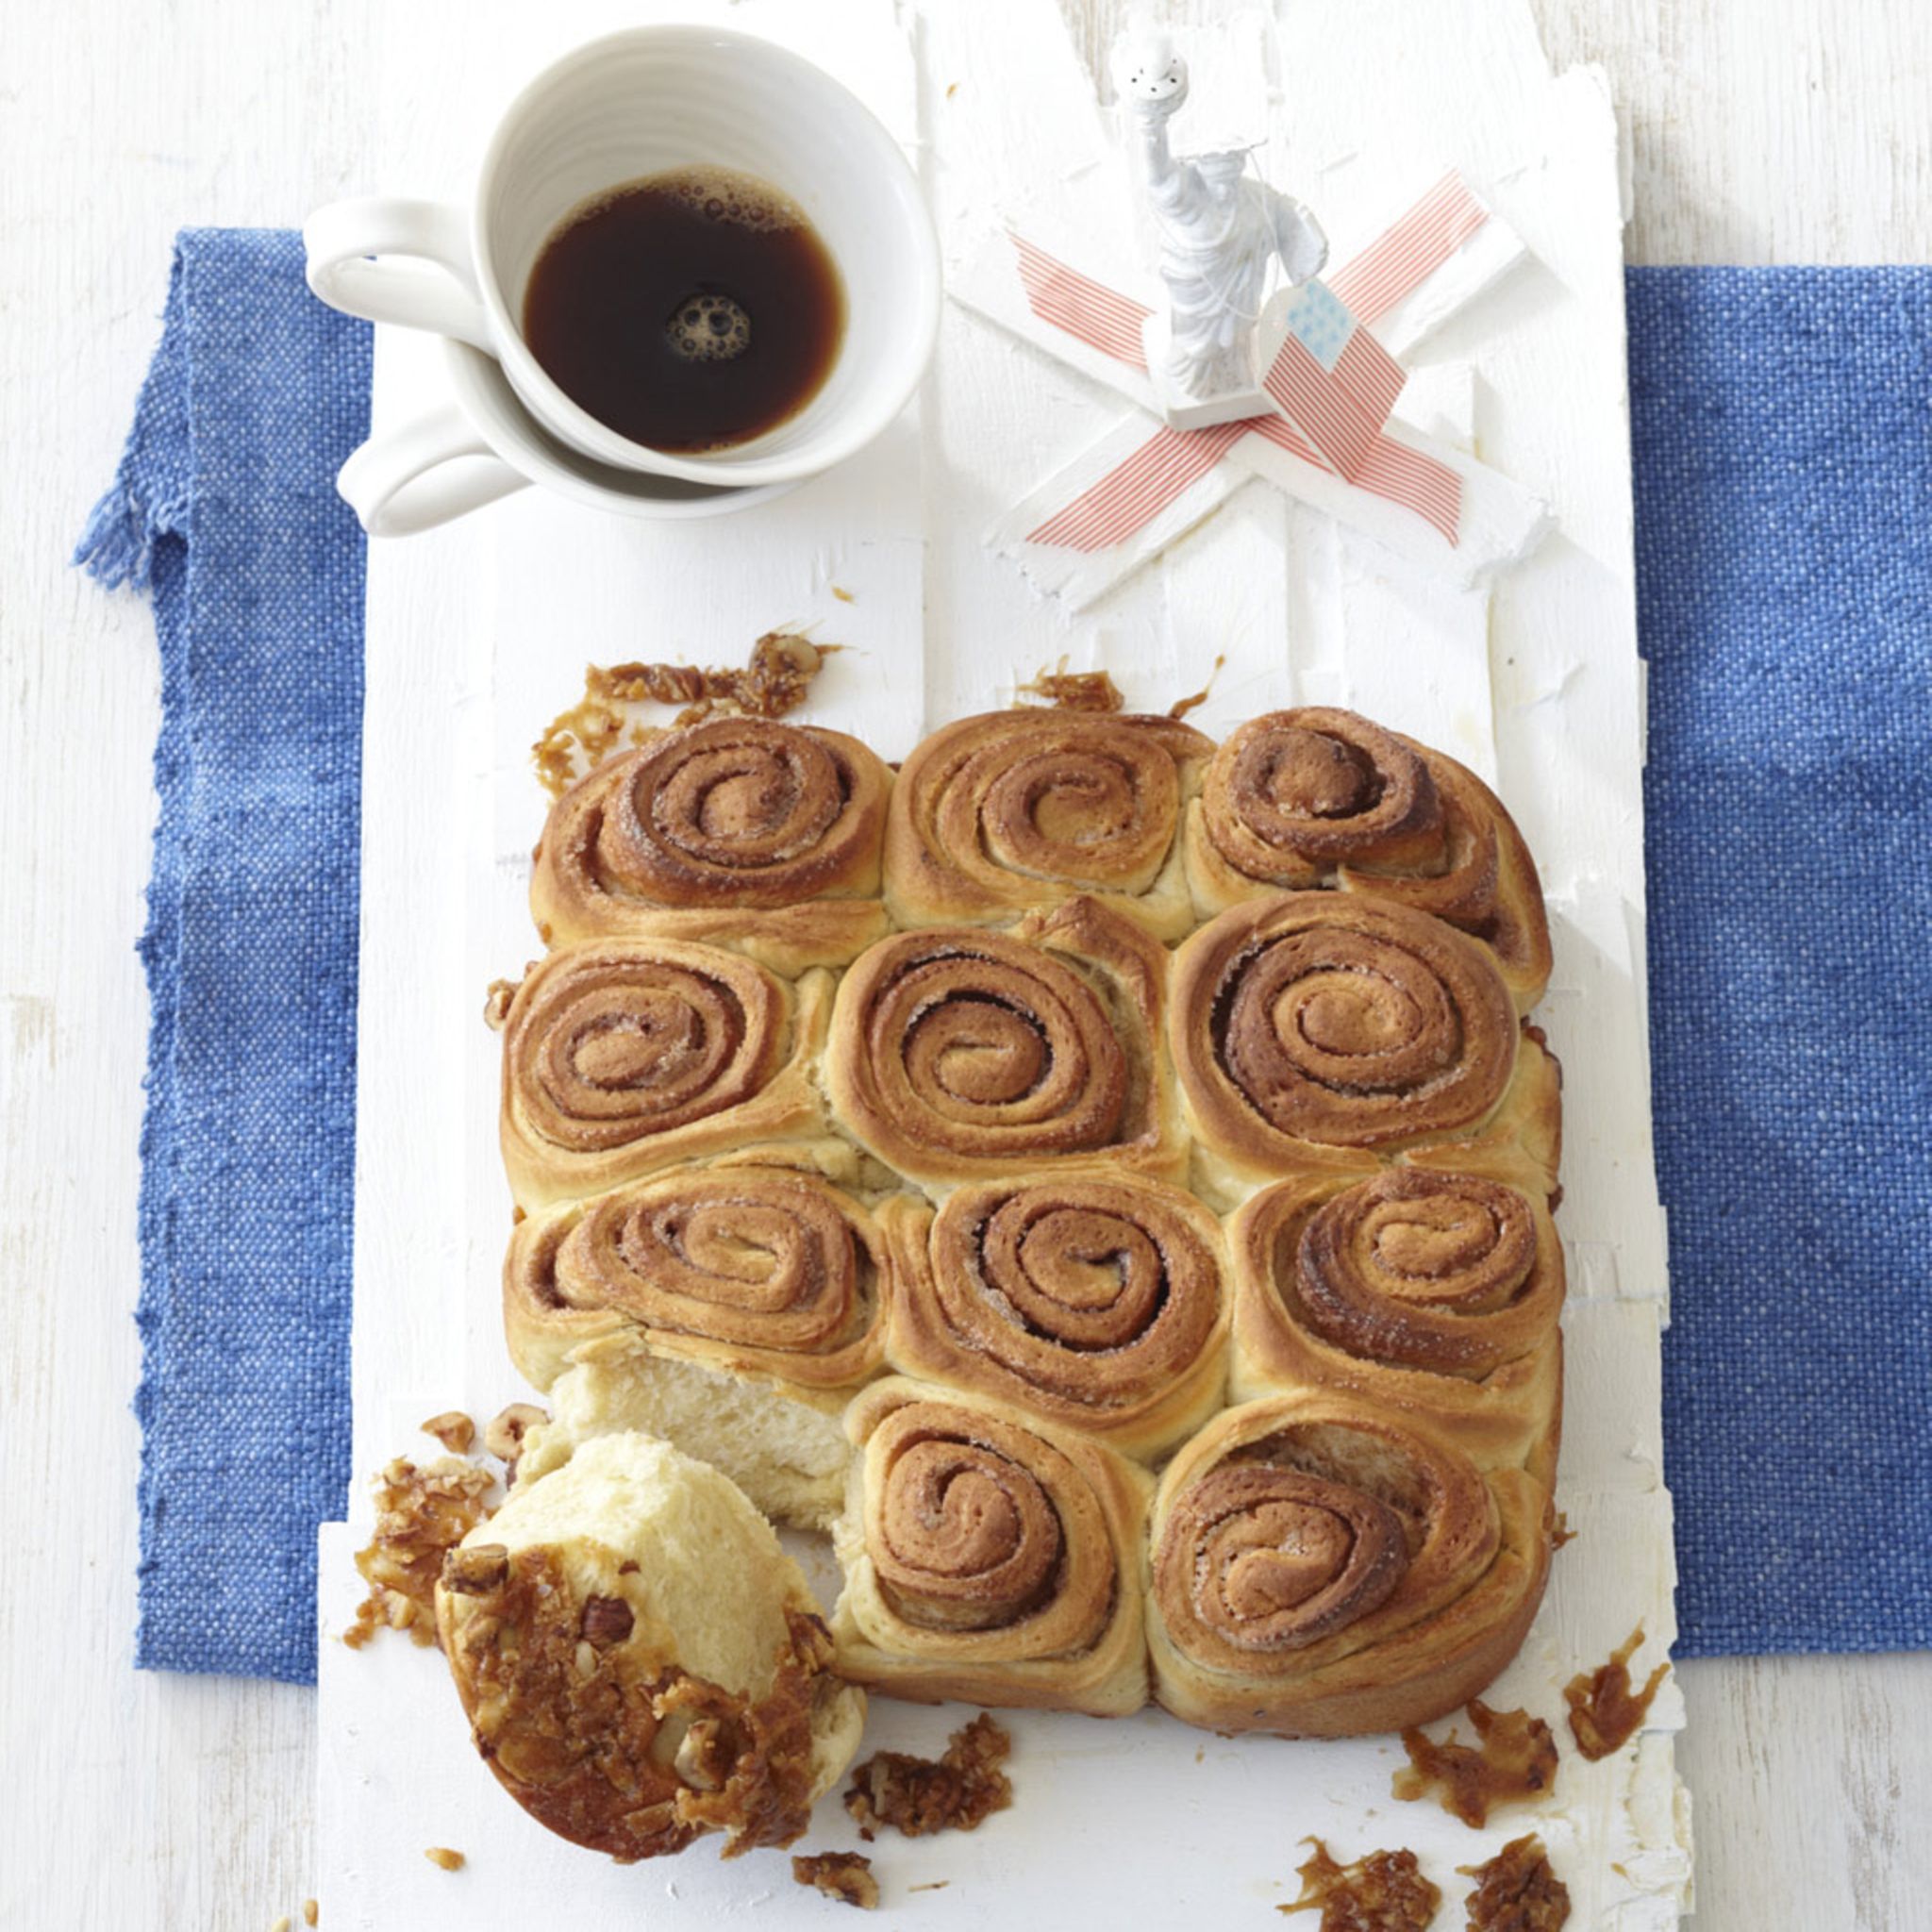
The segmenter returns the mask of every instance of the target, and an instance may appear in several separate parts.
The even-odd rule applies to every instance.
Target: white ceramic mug
[[[485,153],[469,215],[439,204],[385,197],[346,201],[319,209],[304,226],[309,287],[329,305],[356,316],[438,332],[492,355],[531,417],[576,453],[615,468],[729,489],[791,482],[831,467],[870,441],[897,415],[922,378],[937,331],[941,289],[937,239],[916,179],[893,138],[852,93],[797,55],[751,36],[700,25],[656,25],[624,31],[583,46],[542,72],[509,106]],[[818,394],[792,418],[741,445],[693,455],[658,451],[615,433],[572,401],[541,369],[523,338],[520,317],[528,278],[545,242],[564,217],[590,197],[639,177],[700,163],[743,171],[779,188],[804,208],[841,270],[847,313],[838,358]]]

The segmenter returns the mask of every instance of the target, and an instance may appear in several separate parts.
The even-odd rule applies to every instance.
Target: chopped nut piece
[[[462,1869],[466,1863],[465,1854],[446,1847],[433,1846],[425,1850],[425,1856],[429,1861],[447,1872],[453,1872]]]
[[[460,1410],[449,1410],[430,1418],[420,1424],[421,1429],[437,1440],[452,1455],[461,1455],[467,1452],[475,1440],[475,1424],[470,1416]]]
[[[424,1469],[399,1457],[385,1468],[376,1483],[377,1514],[372,1542],[355,1559],[371,1591],[342,1640],[351,1648],[361,1648],[382,1626],[408,1630],[414,1641],[425,1645],[436,1642],[433,1613],[434,1591],[447,1553],[491,1513],[483,1499],[494,1484],[491,1472],[454,1458],[442,1458]]]
[[[1633,1690],[1627,1662],[1643,1641],[1644,1632],[1641,1624],[1596,1672],[1579,1674],[1565,1687],[1564,1695],[1569,1707],[1569,1724],[1578,1749],[1587,1759],[1597,1760],[1615,1753],[1640,1727],[1669,1669],[1668,1659],[1655,1667],[1641,1690]]]
[[[304,1901],[302,1915],[305,1925],[308,1927],[316,1927],[319,1923],[319,1901],[311,1897]]]
[[[890,1751],[878,1753],[856,1768],[843,1803],[868,1842],[874,1838],[875,1825],[890,1825],[911,1838],[952,1828],[971,1831],[993,1812],[1011,1805],[1011,1782],[999,1767],[1011,1751],[1010,1735],[985,1712],[953,1735],[941,1760],[935,1761]]]
[[[271,1924],[268,1932],[291,1932],[291,1921],[286,1914],[276,1918]]]
[[[866,1909],[877,1908],[880,1890],[865,1855],[855,1853],[833,1852],[791,1857],[792,1875],[799,1884],[812,1886],[824,1893],[848,1905]]]
[[[1568,1889],[1556,1877],[1540,1839],[1530,1834],[1507,1842],[1494,1857],[1481,1865],[1457,1869],[1479,1881],[1465,1905],[1469,1932],[1558,1932],[1571,1916]]]
[[[1065,669],[1066,659],[1063,656],[1053,670],[1041,669],[1032,679],[1017,688],[1017,695],[1041,697],[1056,708],[1086,712],[1117,713],[1124,708],[1125,700],[1107,670],[1070,673]]]
[[[699,1718],[691,1724],[674,1757],[674,1770],[685,1783],[701,1791],[715,1791],[723,1789],[734,1759],[721,1720]]]
[[[487,988],[483,1014],[486,1024],[493,1030],[500,1031],[506,1024],[511,1004],[518,990],[519,982],[500,977],[490,982]]]
[[[632,1634],[635,1624],[635,1616],[630,1605],[620,1597],[592,1596],[586,1601],[580,1624],[582,1638],[601,1649],[626,1641]]]
[[[1392,1792],[1398,1799],[1420,1799],[1439,1784],[1441,1806],[1474,1829],[1483,1826],[1491,1807],[1532,1800],[1553,1788],[1558,1761],[1557,1748],[1547,1724],[1521,1709],[1499,1713],[1474,1698],[1466,1708],[1481,1741],[1478,1748],[1457,1743],[1454,1732],[1440,1745],[1420,1729],[1404,1730],[1401,1738],[1412,1762],[1393,1774]]]
[[[515,1402],[506,1407],[486,1426],[483,1437],[485,1449],[505,1463],[507,1482],[514,1482],[516,1465],[524,1438],[529,1429],[549,1420],[546,1411],[538,1406]]]
[[[1318,1837],[1302,1840],[1313,1848],[1310,1857],[1298,1868],[1304,1890],[1295,1901],[1275,1907],[1284,1915],[1320,1908],[1320,1932],[1424,1932],[1441,1906],[1441,1890],[1421,1874],[1415,1854],[1408,1850],[1376,1850],[1344,1867],[1335,1860]]]
[[[502,1543],[486,1543],[451,1550],[444,1560],[441,1578],[444,1588],[455,1593],[474,1595],[487,1593],[500,1587],[508,1572],[508,1551]]]
[[[1551,1534],[1551,1545],[1553,1550],[1561,1548],[1580,1533],[1569,1526],[1566,1513],[1560,1510],[1556,1513],[1555,1525]]]

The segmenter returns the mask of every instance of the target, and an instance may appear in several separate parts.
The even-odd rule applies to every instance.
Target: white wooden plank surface
[[[494,32],[517,12],[506,0],[425,0],[385,10],[365,0],[265,7],[227,0],[171,11],[88,0],[11,0],[0,92],[0,422],[9,457],[0,482],[0,631],[8,726],[0,829],[15,915],[0,924],[0,1146],[8,1291],[0,1302],[0,1507],[16,1584],[0,1595],[0,1751],[16,1776],[0,1879],[0,1924],[258,1928],[298,1907],[310,1886],[311,1702],[306,1693],[259,1685],[138,1676],[128,1669],[134,1616],[134,1196],[145,1003],[135,956],[153,808],[146,770],[158,711],[148,619],[132,598],[102,598],[63,567],[67,547],[110,467],[156,330],[168,234],[189,222],[291,223],[322,199],[401,182],[371,171],[408,120],[441,118],[441,53],[456,37]],[[1604,62],[1631,136],[1632,259],[1921,261],[1932,255],[1932,14],[1917,0],[1536,0],[1553,58]],[[1680,1759],[1698,1797],[1700,1928],[1922,1925],[1932,1883],[1925,1834],[1906,1827],[1932,1804],[1932,1743],[1917,1715],[1932,1706],[1932,1657],[1722,1660],[1682,1670],[1691,1721]],[[1110,9],[1068,0],[1090,48],[1111,28]]]

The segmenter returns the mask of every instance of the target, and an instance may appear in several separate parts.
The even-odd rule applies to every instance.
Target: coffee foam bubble
[[[783,192],[753,175],[719,167],[693,167],[650,177],[649,185],[682,201],[710,220],[732,223],[762,233],[804,226],[807,218],[798,205]]]

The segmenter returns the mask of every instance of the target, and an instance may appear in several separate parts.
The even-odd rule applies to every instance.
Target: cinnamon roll
[[[1284,1182],[1257,1193],[1229,1224],[1235,1302],[1232,1392],[1237,1400],[1323,1384],[1441,1424],[1459,1449],[1482,1465],[1523,1464],[1546,1487],[1553,1486],[1561,1402],[1560,1311],[1565,1289],[1561,1246],[1542,1202],[1486,1175],[1397,1168],[1355,1183],[1334,1176]]]
[[[1199,801],[1190,808],[1184,843],[1195,908],[1204,919],[1260,891],[1332,886],[1401,903],[1444,919],[1490,946],[1520,1011],[1527,1012],[1547,984],[1552,960],[1546,915],[1534,862],[1512,819],[1488,786],[1455,759],[1346,710],[1306,707],[1264,715],[1243,724],[1218,750],[1205,774]]]
[[[1149,1641],[1157,1700],[1188,1722],[1224,1731],[1262,1730],[1285,1736],[1341,1736],[1397,1729],[1444,1715],[1485,1689],[1519,1648],[1541,1597],[1547,1567],[1549,1492],[1521,1469],[1483,1471],[1433,1427],[1334,1391],[1271,1397],[1226,1410],[1180,1449],[1161,1479],[1150,1523]]]
[[[831,982],[824,972],[808,973],[794,989],[740,955],[663,939],[641,943],[591,942],[558,950],[531,970],[510,999],[504,1026],[501,1126],[503,1152],[514,1196],[526,1208],[596,1192],[694,1156],[747,1142],[797,1139],[823,1125],[806,1066],[823,1033]]]
[[[825,1087],[840,1124],[892,1170],[930,1188],[1102,1155],[1119,1168],[1173,1173],[1181,1160],[1158,1041],[1166,955],[1145,932],[1086,898],[1075,898],[1046,917],[1029,917],[1007,934],[966,926],[895,934],[859,957],[839,986],[824,1066]]]
[[[1556,1071],[1536,1035],[1522,1028],[1493,957],[1454,927],[1421,912],[1351,894],[1309,891],[1247,900],[1201,928],[1175,955],[1169,1039],[1188,1115],[1201,1144],[1200,1177],[1212,1192],[1230,1198],[1264,1179],[1321,1169],[1364,1171],[1410,1148],[1448,1149],[1455,1165],[1517,1167],[1553,1185],[1559,1130]]]
[[[952,1192],[937,1214],[901,1199],[885,1217],[896,1258],[890,1302],[888,1357],[900,1371],[1005,1400],[1052,1424],[1077,1429],[1131,1456],[1150,1459],[1168,1450],[1221,1405],[1225,1378],[1224,1345],[1228,1321],[1220,1228],[1213,1216],[1181,1189],[1091,1173],[1043,1180],[973,1184]]]
[[[519,1466],[542,1470],[565,1459],[584,1440],[619,1429],[642,1429],[721,1469],[767,1514],[804,1526],[824,1527],[841,1505],[847,1455],[841,1421],[843,1403],[882,1364],[887,1256],[885,1239],[865,1207],[811,1174],[748,1164],[679,1169],[604,1196],[529,1215],[514,1229],[504,1272],[505,1328],[513,1363],[539,1390],[553,1391],[553,1417]]]
[[[1147,1694],[1137,1555],[1150,1481],[1136,1466],[1077,1435],[1052,1433],[1004,1405],[891,1377],[867,1387],[848,1410],[847,1428],[858,1450],[845,1510],[833,1533],[845,1581],[832,1622],[838,1669],[849,1679],[916,1700],[958,1699],[995,1706],[1053,1707],[1120,1716],[1140,1707]]]
[[[888,815],[884,871],[887,904],[901,925],[1004,922],[1027,909],[1054,908],[1071,892],[1087,892],[1172,941],[1193,923],[1179,839],[1182,807],[1193,791],[1213,742],[1191,727],[1166,718],[1019,708],[961,719],[924,739],[903,765]]]
[[[594,769],[557,802],[536,849],[530,905],[540,931],[550,944],[594,938],[672,938],[731,945],[787,975],[812,965],[842,965],[888,929],[878,896],[880,851],[891,774],[871,749],[842,733],[754,718],[715,718],[653,735],[644,744]]]

